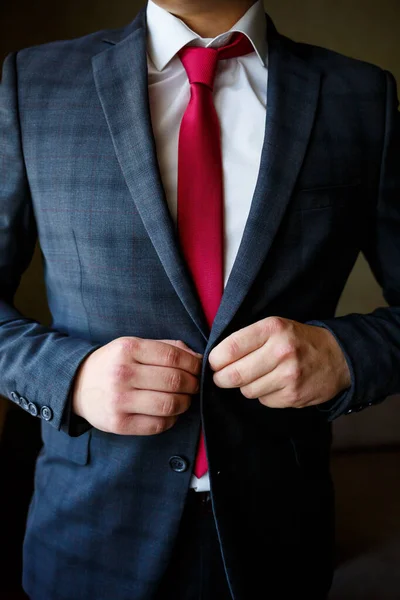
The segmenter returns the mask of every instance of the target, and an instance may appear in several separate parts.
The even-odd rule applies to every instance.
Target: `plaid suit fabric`
[[[145,10],[126,27],[12,52],[5,60],[0,95],[0,392],[9,398],[14,390],[39,407],[50,407],[54,418],[42,424],[44,444],[38,460],[24,546],[24,587],[33,600],[151,600],[170,557],[190,480],[191,468],[179,473],[170,468],[170,458],[177,454],[193,465],[202,414],[208,451],[213,503],[227,575],[235,600],[255,598],[261,588],[268,594],[307,591],[308,597],[322,597],[331,580],[333,531],[332,490],[329,469],[330,421],[343,413],[362,409],[400,391],[400,293],[399,120],[395,82],[391,74],[373,66],[282,37],[268,21],[269,67],[268,115],[259,177],[242,242],[213,327],[208,330],[176,241],[160,183],[148,109],[145,66]],[[70,390],[77,367],[90,352],[113,339],[128,335],[157,339],[181,339],[204,356],[200,395],[173,429],[157,437],[133,438],[103,433],[87,426],[77,430],[70,412]],[[237,389],[225,390],[214,387],[206,356],[214,345],[234,331],[273,314],[326,327],[338,338],[352,372],[352,387],[318,409],[273,411],[243,397]],[[333,318],[337,302],[359,252],[364,252],[390,304],[369,314]],[[42,249],[47,294],[53,321],[48,328],[20,315],[12,301],[22,273],[29,264],[37,235]]]

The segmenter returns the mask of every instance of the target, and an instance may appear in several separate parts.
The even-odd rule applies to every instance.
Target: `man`
[[[31,600],[92,600],[326,598],[331,582],[334,522],[329,457],[332,419],[378,403],[400,389],[400,177],[399,172],[400,126],[394,77],[388,72],[323,49],[293,42],[277,32],[259,0],[160,0],[148,3],[128,26],[12,52],[4,62],[0,101],[2,176],[0,181],[1,265],[1,312],[0,392],[42,420],[43,449],[39,454],[24,546],[24,587]],[[337,302],[359,252],[364,252],[390,306],[367,314],[334,318]],[[14,293],[39,235],[52,320],[50,329],[23,317],[13,306]]]

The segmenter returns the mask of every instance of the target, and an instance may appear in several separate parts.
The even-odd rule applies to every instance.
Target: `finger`
[[[121,406],[122,411],[129,414],[137,414],[166,417],[177,416],[187,411],[191,403],[191,396],[188,394],[174,394],[160,391],[156,392],[152,391],[135,389],[134,392],[128,392],[126,395],[126,401]]]
[[[198,371],[193,374],[199,374],[201,370],[202,361],[203,357],[203,354],[199,353],[196,352],[186,345],[183,341],[179,340],[158,340],[159,342],[164,343],[175,346],[182,349],[184,351],[189,353],[197,359],[198,359],[198,361],[195,367]],[[192,372],[194,371],[190,371],[188,372]]]
[[[306,396],[299,401],[295,402],[291,401],[290,396],[286,393],[284,388],[273,393],[258,397],[261,404],[270,408],[290,408],[299,409],[310,406],[314,406],[322,404],[321,398],[308,399]]]
[[[230,388],[241,387],[250,383],[260,378],[269,373],[277,367],[279,363],[279,358],[274,355],[268,343],[267,343],[242,358],[214,373],[213,378],[216,385],[222,388]]]
[[[134,414],[135,415],[127,414],[119,418],[118,423],[111,432],[121,435],[134,435],[138,436],[155,435],[160,434],[174,426],[178,417],[163,417]]]
[[[235,332],[226,338],[215,347],[209,354],[209,360],[211,368],[215,370],[219,370],[243,357],[259,348],[268,341],[270,335],[279,329],[283,320],[276,317],[270,317],[250,325]]]
[[[165,339],[161,340],[156,340],[161,342],[170,344],[179,347],[195,356],[199,357],[203,357],[203,353],[198,353],[193,350],[188,346],[181,340],[168,340]]]
[[[131,375],[130,379],[131,389],[135,389],[159,391],[176,393],[191,394],[196,394],[199,390],[199,379],[186,371],[177,368],[163,367],[155,365],[145,365],[138,363],[131,365]]]
[[[201,370],[202,358],[194,353],[180,347],[175,340],[160,341],[133,337],[131,338],[125,338],[128,352],[136,362],[147,365],[175,367],[194,375],[200,374]]]
[[[271,395],[286,389],[287,387],[282,370],[279,366],[270,372],[246,385],[240,387],[242,394],[249,399],[254,399],[259,398],[262,396]]]
[[[283,394],[281,389],[277,391],[259,398],[260,403],[265,406],[269,408],[281,409],[290,407],[289,406]]]

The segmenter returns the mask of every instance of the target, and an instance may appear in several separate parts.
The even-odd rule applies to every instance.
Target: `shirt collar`
[[[183,21],[150,0],[148,0],[146,11],[147,27],[147,49],[149,56],[157,70],[161,71],[179,51],[183,47],[187,44],[217,47],[226,43],[232,32],[239,31],[245,34],[251,42],[262,64],[266,66],[267,55],[266,18],[262,0],[257,0],[239,20],[226,32],[212,39],[208,38],[202,38],[187,26]]]

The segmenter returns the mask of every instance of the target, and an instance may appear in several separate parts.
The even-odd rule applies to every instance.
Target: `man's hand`
[[[158,434],[172,427],[180,415],[190,407],[191,395],[196,393],[199,388],[198,376],[201,370],[202,355],[195,353],[183,341],[165,340],[151,340],[134,337],[121,337],[96,350],[85,359],[78,369],[74,383],[72,407],[74,412],[85,419],[93,426],[103,431],[126,435],[149,435]]]
[[[301,408],[306,406],[320,404],[333,398],[337,394],[351,385],[351,378],[345,357],[332,334],[322,327],[307,325],[292,320],[274,316],[259,321],[232,334],[215,347],[209,355],[210,366],[215,372],[213,378],[216,385],[223,388],[233,388],[238,387],[246,398],[259,400],[263,405],[273,408]]]

